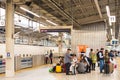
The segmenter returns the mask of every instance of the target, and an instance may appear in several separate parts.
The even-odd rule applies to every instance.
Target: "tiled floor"
[[[117,70],[116,68],[113,74],[106,74],[108,75],[104,74],[100,74],[99,71],[98,67],[96,71],[92,71],[91,73],[83,74],[72,75],[66,76],[65,73],[49,73],[48,70],[50,65],[44,66],[41,67],[28,69],[22,70],[16,73],[15,77],[11,78],[5,78],[4,75],[0,75],[0,80],[120,80],[120,58],[117,58],[117,62],[119,62],[118,65]]]

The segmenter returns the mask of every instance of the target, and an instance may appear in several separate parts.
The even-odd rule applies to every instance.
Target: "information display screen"
[[[70,28],[66,29],[40,29],[41,34],[42,33],[51,32],[69,32],[70,34],[71,30]]]

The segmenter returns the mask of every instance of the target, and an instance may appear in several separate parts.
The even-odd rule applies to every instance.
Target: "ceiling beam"
[[[59,20],[59,22],[61,24],[62,23],[62,24],[67,24],[59,18],[55,16],[54,16],[54,11],[51,12],[50,11],[47,11],[47,9],[45,9],[45,6],[47,7],[50,6],[50,4],[47,4],[48,2],[47,0],[43,0],[43,1],[41,0],[41,1],[46,3],[46,5],[45,4],[42,4],[40,5],[38,0],[33,0],[33,1],[36,5],[38,5],[42,10],[45,11],[43,12],[43,16],[45,16],[47,19],[50,19],[51,21],[56,22]],[[46,16],[46,14],[49,14],[55,18],[56,18],[57,21],[54,21],[52,20],[53,18],[49,17],[49,16]],[[42,12],[39,13],[42,14]],[[44,15],[44,12],[45,12],[45,15]],[[47,6],[47,5],[49,5]],[[53,12],[53,13],[52,13]],[[56,12],[55,13],[56,13]],[[51,18],[51,19],[50,19]],[[57,19],[58,19],[58,20]]]
[[[73,6],[73,9],[79,8],[79,4],[82,8],[85,8],[93,6],[94,5],[87,3],[89,4],[84,4],[76,3],[76,6]],[[72,8],[70,7],[69,7],[64,10],[67,11],[68,11]]]
[[[102,18],[102,15],[99,4],[98,5],[98,0],[94,0],[96,6],[99,14],[100,18]]]
[[[93,23],[104,21],[104,19],[98,19],[91,21],[80,24],[83,25]]]
[[[78,20],[79,23],[81,23],[81,25],[92,23],[101,21],[105,21],[104,20],[105,17],[100,19],[99,16],[100,15],[94,15],[96,16],[92,16],[81,19]]]
[[[63,14],[69,19],[71,20],[71,24],[72,22],[72,21],[76,23],[78,23],[76,24],[80,26],[80,23],[75,20],[77,19],[73,18],[72,17],[72,16],[65,11],[53,0],[47,0],[55,7]]]

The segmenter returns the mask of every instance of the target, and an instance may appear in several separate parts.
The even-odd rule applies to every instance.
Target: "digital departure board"
[[[40,29],[41,34],[42,33],[51,32],[66,32],[70,33],[71,31],[71,29],[69,28],[65,29]]]

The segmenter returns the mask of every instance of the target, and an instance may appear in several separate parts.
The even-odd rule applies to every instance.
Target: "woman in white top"
[[[75,54],[74,53],[72,60],[70,68],[70,70],[74,76],[76,73],[76,68],[77,58]]]

